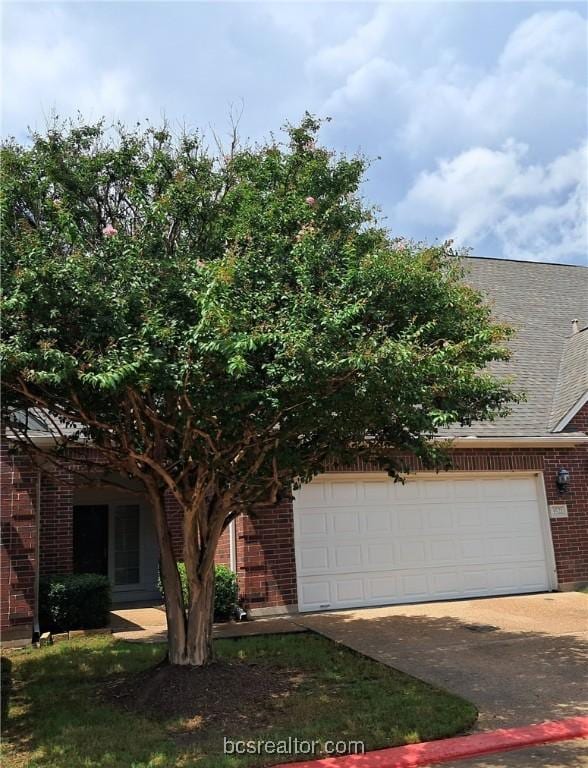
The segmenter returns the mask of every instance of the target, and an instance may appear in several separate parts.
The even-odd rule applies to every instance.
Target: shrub
[[[76,574],[51,576],[41,580],[39,594],[39,616],[42,631],[57,630],[65,631],[77,629],[89,629],[103,627],[108,625],[111,602],[111,587],[107,577],[100,574]]]
[[[215,565],[214,620],[224,620],[229,619],[237,602],[238,592],[237,576],[231,569],[223,565]],[[177,564],[185,605],[188,605],[189,595],[189,591],[185,565],[181,560]],[[159,589],[162,595],[164,594],[161,579],[159,577],[158,582]]]
[[[230,569],[223,565],[216,565],[215,571],[214,617],[218,620],[226,620],[230,617],[237,602],[238,592],[237,578],[235,573]]]

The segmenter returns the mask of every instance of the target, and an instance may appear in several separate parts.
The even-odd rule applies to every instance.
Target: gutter
[[[447,437],[446,441],[450,443],[451,447],[468,448],[478,449],[486,447],[491,448],[511,447],[515,448],[538,447],[574,447],[578,445],[588,445],[588,435],[580,434],[570,434],[565,436],[560,434],[556,436],[508,437],[479,437],[475,436],[459,437]]]

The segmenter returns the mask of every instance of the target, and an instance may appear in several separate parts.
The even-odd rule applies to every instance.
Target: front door
[[[73,510],[73,541],[74,573],[96,573],[108,575],[108,526],[109,510],[108,505],[74,505]]]

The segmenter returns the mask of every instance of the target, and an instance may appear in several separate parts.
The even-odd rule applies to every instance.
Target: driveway
[[[588,713],[588,596],[580,593],[550,593],[536,595],[363,609],[315,614],[302,614],[296,617],[297,622],[376,660],[454,692],[474,703],[480,711],[478,729],[518,726]]]

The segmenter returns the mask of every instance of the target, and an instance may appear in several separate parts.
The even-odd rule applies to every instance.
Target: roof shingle
[[[546,436],[557,422],[556,417],[569,401],[571,408],[583,393],[578,390],[587,387],[588,371],[585,367],[588,331],[572,335],[572,323],[577,318],[579,329],[588,326],[588,268],[581,266],[516,261],[490,258],[466,258],[465,263],[466,274],[465,281],[484,295],[492,307],[495,318],[512,326],[517,332],[509,344],[513,355],[509,361],[492,364],[491,371],[497,375],[513,377],[513,388],[526,393],[526,401],[514,406],[510,415],[492,422],[476,423],[469,427],[450,429],[452,434],[462,436],[466,434],[487,437]]]

